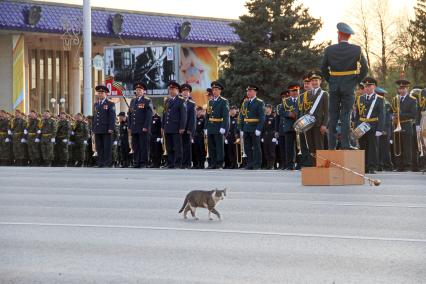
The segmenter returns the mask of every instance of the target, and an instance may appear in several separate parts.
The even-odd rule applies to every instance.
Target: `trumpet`
[[[401,132],[402,130],[400,120],[400,97],[398,94],[395,98],[395,104],[394,113],[396,113],[396,118],[397,122],[396,123],[396,127],[393,132],[393,143],[394,155],[397,157],[401,156],[402,151],[401,144]]]
[[[98,156],[97,150],[96,152],[96,147],[95,134],[92,134],[91,139],[92,149],[93,155],[91,156],[96,157]]]
[[[163,142],[162,144],[163,156],[167,156],[166,140],[165,133],[164,135],[164,130],[162,130],[162,138]]]
[[[424,151],[423,147],[422,138],[421,132],[419,129],[417,132],[416,130],[417,137],[418,149],[420,153],[420,157],[423,157],[424,155]]]

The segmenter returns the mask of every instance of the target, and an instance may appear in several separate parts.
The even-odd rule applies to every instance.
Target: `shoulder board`
[[[176,97],[182,100],[185,100],[182,96],[178,95],[180,96],[178,96]]]
[[[381,95],[376,94],[377,97],[383,99],[385,98]]]
[[[146,100],[152,100],[147,96],[146,95],[144,96]]]
[[[195,104],[195,101],[194,101],[190,99],[188,101],[194,104]]]
[[[259,102],[263,102],[263,100],[262,100],[257,97],[256,96],[256,100],[261,101]]]
[[[409,97],[415,100],[417,100],[417,98],[412,95],[409,95]]]
[[[225,101],[226,101],[228,100],[224,97],[221,96],[219,97]]]

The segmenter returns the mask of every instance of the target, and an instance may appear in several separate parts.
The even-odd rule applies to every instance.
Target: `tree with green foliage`
[[[405,34],[401,35],[400,42],[403,46],[405,51],[405,62],[406,67],[405,73],[414,79],[413,83],[420,84],[426,83],[426,0],[417,0],[417,4],[415,8],[415,19],[410,21],[409,27]]]
[[[296,0],[252,0],[246,3],[248,14],[240,17],[240,21],[232,24],[241,40],[234,44],[234,48],[227,54],[222,56],[223,64],[220,74],[220,81],[224,83],[226,95],[234,103],[239,103],[246,94],[245,89],[248,83],[258,85],[260,89],[259,96],[269,103],[275,103],[279,101],[279,95],[290,81],[301,80],[302,76],[310,70],[318,69],[326,43],[314,44],[314,37],[322,26],[321,20],[314,18],[309,14],[309,10],[302,5],[298,5]]]

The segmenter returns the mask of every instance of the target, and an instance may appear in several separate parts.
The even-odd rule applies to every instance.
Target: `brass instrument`
[[[163,156],[167,156],[166,140],[165,134],[163,129],[162,131],[162,138],[163,142],[162,144]]]
[[[91,139],[92,149],[93,155],[91,156],[96,157],[98,156],[98,154],[96,150],[95,134],[92,134]]]
[[[206,159],[209,158],[208,143],[208,136],[206,135],[204,135],[204,143],[206,154]]]
[[[423,143],[422,142],[421,130],[419,129],[420,130],[416,131],[417,137],[418,149],[420,153],[420,157],[423,157],[424,155]]]
[[[302,155],[301,145],[300,138],[300,133],[298,132],[296,132],[296,143],[297,151],[298,149],[297,155]]]
[[[396,94],[395,99],[394,106],[393,110],[396,115],[397,120],[396,125],[396,127],[393,132],[393,144],[394,154],[397,158],[398,157],[400,156],[402,152],[401,139],[401,130],[402,130],[400,122],[400,96]]]

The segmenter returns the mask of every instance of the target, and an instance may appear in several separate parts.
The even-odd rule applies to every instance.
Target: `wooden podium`
[[[333,162],[361,174],[365,174],[365,155],[364,150],[317,150],[316,166],[314,167],[302,168],[302,185],[309,186],[332,185],[362,185],[365,183],[365,179],[349,171],[340,168],[328,162],[329,161]]]

